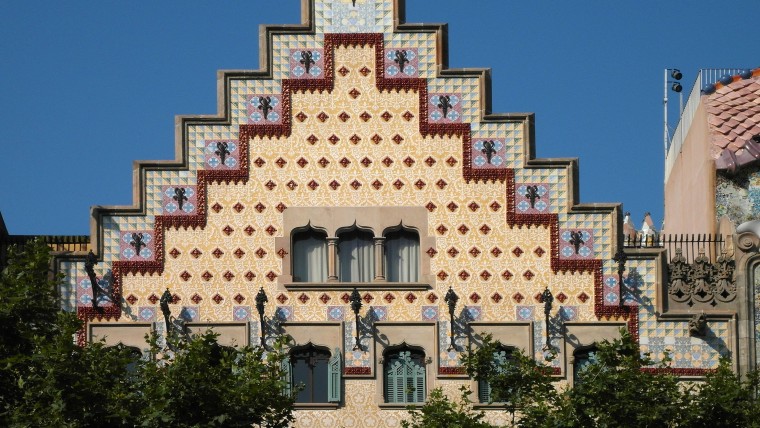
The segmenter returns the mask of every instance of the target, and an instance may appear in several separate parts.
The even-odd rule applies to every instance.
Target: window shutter
[[[411,361],[409,362],[413,365],[414,381],[414,392],[412,402],[420,403],[425,401],[425,367],[418,365]]]
[[[489,383],[484,379],[478,380],[478,398],[480,403],[489,403],[491,399],[491,388]]]
[[[333,354],[328,363],[328,402],[341,402],[341,386],[342,364],[340,350],[335,347]]]
[[[291,395],[291,391],[292,379],[291,370],[290,357],[288,354],[281,362],[281,367],[283,374],[283,385],[282,394],[286,396]]]

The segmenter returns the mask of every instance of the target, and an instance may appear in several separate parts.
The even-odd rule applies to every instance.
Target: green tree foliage
[[[483,412],[476,412],[472,410],[469,396],[472,393],[465,386],[460,389],[462,394],[459,402],[455,403],[451,401],[445,396],[440,388],[432,390],[427,402],[420,408],[411,407],[409,408],[411,419],[402,421],[402,428],[438,428],[442,427],[455,428],[491,428],[493,426],[483,421],[485,416]]]
[[[142,358],[123,346],[107,347],[102,342],[80,347],[74,343],[75,333],[83,327],[74,314],[60,311],[57,294],[58,280],[49,276],[49,249],[42,242],[32,242],[20,250],[11,250],[8,267],[0,275],[0,384],[0,426],[17,427],[101,427],[105,426],[124,427],[222,427],[250,426],[285,427],[292,422],[293,397],[281,394],[283,383],[280,362],[283,352],[270,352],[265,356],[262,349],[247,348],[237,349],[221,347],[212,332],[183,340],[174,340],[172,352],[159,348],[154,337],[151,343],[150,358]]]
[[[760,427],[760,401],[757,396],[760,391],[760,374],[756,371],[750,372],[744,380],[735,374],[728,359],[723,359],[715,372],[708,375],[705,382],[696,386],[696,390],[688,396],[689,400],[682,425],[697,428],[707,427],[711,428]]]
[[[479,381],[486,381],[491,389],[491,402],[499,404],[511,414],[513,423],[518,410],[525,412],[535,406],[543,408],[555,402],[558,398],[557,391],[552,382],[550,367],[537,363],[535,359],[518,349],[513,350],[508,360],[501,363],[494,362],[494,354],[501,349],[501,344],[489,335],[485,335],[479,347],[469,349],[460,356],[462,363],[466,368],[468,375]]]

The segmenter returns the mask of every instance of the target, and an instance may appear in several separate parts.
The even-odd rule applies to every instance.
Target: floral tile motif
[[[373,306],[369,308],[367,315],[368,321],[372,322],[379,321],[386,321],[388,318],[388,310],[387,306]]]
[[[393,48],[389,49],[385,49],[384,62],[385,78],[406,78],[418,76],[418,60],[417,49],[399,48]]]
[[[565,260],[584,259],[589,259],[594,257],[594,246],[593,229],[560,229],[560,258]]]
[[[506,145],[504,139],[492,138],[474,138],[472,142],[472,153],[471,155],[473,168],[502,168],[506,167]]]
[[[604,285],[603,292],[603,299],[604,305],[611,306],[617,306],[619,301],[619,292],[618,279],[616,275],[605,275],[603,281]]]
[[[545,183],[524,183],[516,187],[515,196],[515,207],[518,212],[526,214],[541,213],[549,212],[551,194],[550,189],[550,185]]]
[[[462,316],[468,321],[480,321],[482,317],[482,307],[478,305],[479,306],[465,306],[462,312]]]
[[[195,213],[197,205],[197,199],[196,186],[163,186],[162,200],[163,198],[162,206],[164,213],[172,215],[187,215]]]
[[[277,306],[275,312],[275,319],[282,321],[293,321],[293,310],[292,306]]]
[[[535,306],[522,306],[518,305],[516,308],[516,316],[517,320],[526,321],[532,321],[534,318],[534,314]]]
[[[238,157],[239,155],[237,142],[230,140],[206,140],[205,161],[205,165],[212,169],[220,170],[237,169],[239,165]]]
[[[197,306],[183,306],[177,318],[181,319],[187,322],[197,322],[200,320],[199,307]]]
[[[153,231],[141,230],[121,232],[120,249],[120,256],[121,260],[134,261],[146,261],[155,259],[155,253]]]
[[[455,93],[434,93],[429,95],[428,113],[430,122],[439,124],[446,123],[459,123],[462,119],[462,99],[461,94]]]
[[[327,319],[330,321],[343,321],[345,316],[345,306],[328,306],[326,309]]]
[[[324,55],[322,49],[290,49],[290,78],[303,79],[315,79],[324,77]]]
[[[574,321],[578,319],[578,314],[579,310],[578,306],[560,306],[558,313],[560,317],[563,321]]]
[[[250,96],[246,105],[247,109],[247,119],[249,124],[272,124],[281,123],[282,119],[282,108],[280,96],[268,94],[254,95]]]
[[[238,321],[248,321],[251,316],[251,306],[233,306],[233,320]]]
[[[79,307],[91,307],[93,295],[91,282],[89,277],[77,277],[76,298],[78,308]],[[106,274],[98,278],[97,283],[101,290],[105,291],[105,294],[100,293],[98,297],[98,306],[104,307],[112,304],[110,296],[112,287],[111,285],[112,279],[111,272],[109,269]]]
[[[148,306],[144,307],[138,307],[138,317],[140,321],[152,322],[156,320],[156,308],[152,306]]]
[[[422,306],[421,311],[421,317],[423,321],[434,321],[438,319],[438,310],[439,312],[438,306]]]

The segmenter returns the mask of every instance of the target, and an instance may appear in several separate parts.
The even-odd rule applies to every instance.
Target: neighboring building
[[[138,163],[134,174],[137,203],[130,207],[95,207],[92,212],[92,247],[98,263],[92,269],[84,251],[56,258],[56,269],[65,275],[64,303],[88,323],[79,340],[100,340],[144,348],[143,335],[153,330],[164,336],[166,330],[159,303],[167,288],[172,328],[215,329],[224,344],[257,345],[287,334],[293,339],[288,366],[293,380],[307,385],[298,398],[298,426],[399,426],[407,404],[424,401],[432,388],[441,387],[453,397],[461,385],[484,389],[465,375],[457,355],[489,332],[504,345],[503,358],[519,347],[543,362],[550,347],[559,357],[547,362],[558,381],[573,383],[575,364],[586,364],[595,342],[618,336],[620,326],[629,329],[645,351],[660,359],[670,349],[673,373],[687,377],[704,376],[725,355],[741,370],[735,311],[710,312],[715,301],[674,300],[666,286],[666,248],[627,248],[622,301],[616,253],[623,249],[623,217],[619,204],[578,204],[577,161],[564,159],[534,159],[534,115],[491,113],[490,71],[447,69],[446,26],[405,24],[402,0],[356,1],[304,0],[302,25],[269,27],[261,32],[262,70],[220,72],[218,117],[179,117],[176,160]],[[101,295],[95,309],[88,269],[113,297]],[[257,312],[257,297],[267,296],[263,332]],[[690,322],[702,311],[709,312],[703,329],[690,329]],[[553,294],[548,326],[544,323],[544,290]],[[351,307],[354,289],[361,301],[358,326]],[[452,324],[447,301],[454,291],[458,296]]]
[[[714,301],[707,313],[736,315],[741,352],[738,356],[742,372],[749,367],[756,367],[760,352],[760,276],[757,273],[757,252],[760,243],[758,221],[760,217],[760,95],[760,68],[750,69],[701,69],[686,103],[666,156],[665,175],[665,207],[664,230],[672,240],[688,241],[692,261],[702,250],[711,263],[716,263],[724,250],[736,268],[735,282],[729,289],[738,298],[728,301]],[[714,269],[706,274],[712,288],[706,291],[710,296],[719,295],[722,289],[719,269]]]

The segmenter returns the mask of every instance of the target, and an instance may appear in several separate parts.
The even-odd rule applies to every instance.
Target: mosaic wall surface
[[[738,171],[730,176],[722,172],[717,172],[716,183],[716,221],[725,216],[729,218],[735,226],[747,221],[757,219],[758,213],[760,213],[760,169],[749,167]]]
[[[254,298],[260,287],[268,294],[267,318],[301,322],[344,321],[344,366],[360,372],[373,364],[367,352],[353,352],[353,317],[345,290],[289,291],[276,282],[283,271],[283,257],[292,249],[275,247],[275,237],[288,236],[282,213],[294,207],[354,207],[403,206],[427,208],[428,229],[419,233],[435,238],[435,247],[421,248],[421,257],[429,258],[433,280],[428,290],[362,290],[366,309],[372,307],[373,320],[438,322],[439,344],[448,342],[450,321],[443,297],[450,286],[460,295],[459,318],[481,321],[533,321],[535,355],[542,360],[547,339],[540,294],[547,286],[556,297],[551,322],[626,320],[646,350],[660,355],[667,346],[674,351],[676,368],[711,368],[727,349],[728,325],[711,323],[711,338],[689,338],[685,322],[657,322],[654,315],[655,283],[653,259],[630,262],[627,273],[628,293],[622,306],[614,261],[615,211],[610,209],[571,211],[570,169],[563,164],[526,168],[528,118],[483,121],[479,77],[437,77],[435,32],[393,33],[393,1],[315,1],[316,32],[272,35],[273,79],[231,79],[228,96],[230,125],[190,122],[183,142],[188,164],[184,171],[144,169],[144,216],[109,212],[99,226],[103,234],[102,259],[95,269],[105,288],[113,288],[117,301],[102,300],[102,311],[93,310],[83,263],[65,263],[66,303],[90,322],[161,321],[158,299],[167,287],[173,295],[172,313],[191,321],[214,322],[250,321],[252,343],[259,334]],[[352,380],[345,385],[347,401],[337,412],[300,411],[299,422],[304,426],[336,426],[359,426],[358,411],[376,402],[374,380]],[[437,373],[457,373],[459,356],[438,346]],[[430,379],[449,389],[465,381]],[[555,374],[564,375],[563,359],[555,359]],[[394,413],[386,410],[382,417],[391,427]],[[551,335],[551,346],[560,347],[561,337]],[[464,337],[456,337],[456,343],[464,346]]]

